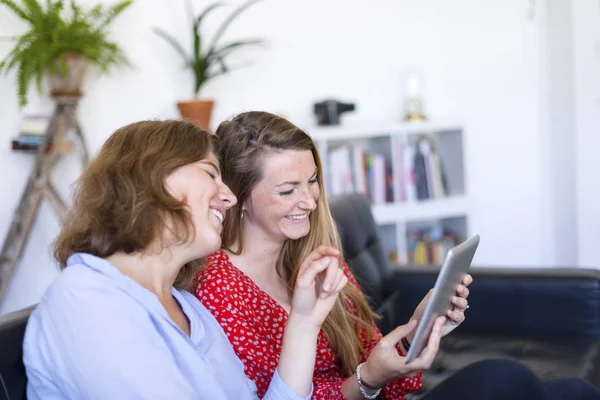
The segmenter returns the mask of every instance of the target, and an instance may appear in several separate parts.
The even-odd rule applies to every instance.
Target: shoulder
[[[244,294],[247,289],[243,274],[233,265],[225,252],[221,251],[217,251],[209,256],[205,259],[197,277],[197,285],[194,295],[210,310],[214,313],[215,308],[239,308],[243,307],[243,302]]]
[[[112,328],[117,329],[124,323],[134,323],[128,304],[132,300],[121,291],[111,282],[111,278],[83,265],[73,264],[67,267],[47,290],[31,315],[28,321],[23,342],[24,360],[29,373],[44,371],[49,374],[57,373],[67,367],[64,360],[69,359],[68,353],[84,349],[88,345],[93,346],[95,337],[102,335],[108,338],[117,334],[111,332]]]
[[[197,276],[197,282],[196,295],[207,292],[220,292],[223,290],[231,290],[240,283],[243,277],[239,270],[232,264],[227,254],[222,251],[217,251],[204,259],[204,260]]]
[[[116,302],[121,295],[117,287],[112,282],[113,279],[101,273],[82,264],[72,264],[62,271],[58,277],[48,288],[44,294],[34,313],[39,314],[49,310],[66,308],[72,310],[84,308],[88,306],[90,302],[97,300],[101,301]]]
[[[47,290],[31,315],[27,325],[26,336],[36,336],[37,332],[50,336],[71,328],[77,328],[104,329],[110,328],[104,324],[114,325],[110,321],[117,321],[119,316],[128,319],[128,305],[134,303],[133,299],[129,296],[114,283],[112,278],[82,264],[73,264],[68,266],[50,286]]]

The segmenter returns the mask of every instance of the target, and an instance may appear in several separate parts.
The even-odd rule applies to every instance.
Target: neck
[[[249,276],[258,277],[276,277],[277,261],[284,245],[284,241],[275,241],[271,238],[266,237],[262,232],[256,232],[244,226],[243,232],[244,248],[240,256],[233,256],[238,259],[239,268]]]
[[[163,304],[172,301],[172,287],[179,272],[185,262],[178,261],[172,252],[161,251],[163,252],[150,254],[138,253],[127,254],[123,253],[115,253],[105,259],[112,264],[124,274],[155,294]]]

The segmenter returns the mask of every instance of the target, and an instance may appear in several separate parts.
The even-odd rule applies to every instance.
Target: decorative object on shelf
[[[404,102],[404,121],[422,121],[427,119],[424,113],[424,109],[421,90],[421,78],[419,74],[415,72],[411,72],[408,77],[407,82],[407,89],[406,98]]]
[[[30,85],[35,80],[39,94],[42,93],[42,80],[48,73],[53,96],[80,96],[82,80],[88,64],[96,65],[103,72],[107,73],[112,67],[129,65],[127,58],[117,44],[109,40],[107,29],[117,16],[132,4],[131,0],[123,1],[107,7],[99,3],[86,12],[72,0],[66,10],[62,0],[48,0],[44,2],[33,0],[23,1],[19,4],[12,0],[0,0],[0,3],[8,7],[19,17],[29,24],[29,31],[13,38],[18,42],[0,64],[0,73],[16,69],[17,75],[19,102],[21,107],[26,106]]]
[[[428,260],[431,264],[443,259],[448,249],[448,240],[455,237],[462,238],[469,236],[471,207],[467,187],[465,165],[464,129],[458,121],[441,121],[363,123],[332,126],[315,126],[306,129],[317,144],[321,156],[325,190],[330,197],[350,192],[362,193],[370,203],[374,218],[383,238],[382,246],[394,264]],[[425,232],[416,241],[415,232]]]
[[[175,38],[159,28],[154,28],[154,32],[170,44],[183,59],[185,67],[191,69],[194,76],[194,100],[180,101],[177,105],[182,118],[193,122],[202,129],[210,130],[210,122],[214,100],[198,98],[200,91],[209,80],[229,72],[233,69],[225,63],[225,59],[234,51],[250,45],[261,45],[265,42],[260,39],[254,39],[235,41],[220,45],[219,41],[230,24],[244,11],[261,0],[251,0],[234,9],[218,28],[210,42],[201,33],[202,23],[207,15],[217,8],[224,5],[220,3],[214,3],[209,5],[197,16],[192,17],[193,51],[190,55]],[[191,6],[188,1],[188,10],[191,15]]]
[[[331,125],[339,125],[340,121],[340,115],[345,112],[354,111],[355,109],[355,104],[351,103],[345,103],[332,99],[328,99],[314,104],[314,112],[317,118],[317,123],[322,126]]]
[[[82,131],[75,117],[75,113],[79,100],[79,96],[54,96],[56,108],[43,134],[39,136],[34,165],[15,211],[0,253],[0,303],[11,280],[17,265],[27,244],[28,239],[43,200],[47,200],[56,214],[60,218],[66,210],[66,204],[52,183],[51,177],[52,171],[63,154],[65,147],[74,147],[78,150],[82,165],[86,165],[89,158]],[[67,136],[70,132],[74,132],[76,145],[74,146],[67,140]],[[30,133],[39,133],[40,124]]]

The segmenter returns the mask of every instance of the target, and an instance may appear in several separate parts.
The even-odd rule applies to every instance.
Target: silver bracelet
[[[377,397],[380,393],[382,389],[381,388],[377,389],[375,393],[370,395],[366,392],[365,387],[363,383],[361,378],[360,371],[364,363],[362,363],[357,366],[356,372],[357,380],[359,385],[359,389],[361,393],[362,396],[368,399],[376,399]]]

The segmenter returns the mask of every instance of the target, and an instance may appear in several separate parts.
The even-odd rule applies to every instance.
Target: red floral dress
[[[224,330],[236,353],[245,366],[245,374],[256,383],[259,397],[263,397],[269,385],[279,360],[287,313],[278,303],[262,290],[246,275],[232,264],[227,254],[222,251],[217,251],[204,260],[204,265],[198,277],[198,285],[195,295],[215,317]],[[335,356],[322,330],[318,336],[315,369],[313,377],[314,390],[312,398],[328,400],[344,399],[341,389],[342,384],[346,379],[337,365]],[[414,376],[388,383],[379,396],[384,399],[402,399],[405,395],[421,388],[421,372]],[[376,337],[370,340],[363,338],[363,345],[369,354],[383,335],[375,326]],[[357,283],[344,261],[342,268],[348,277],[350,283],[359,288]]]

